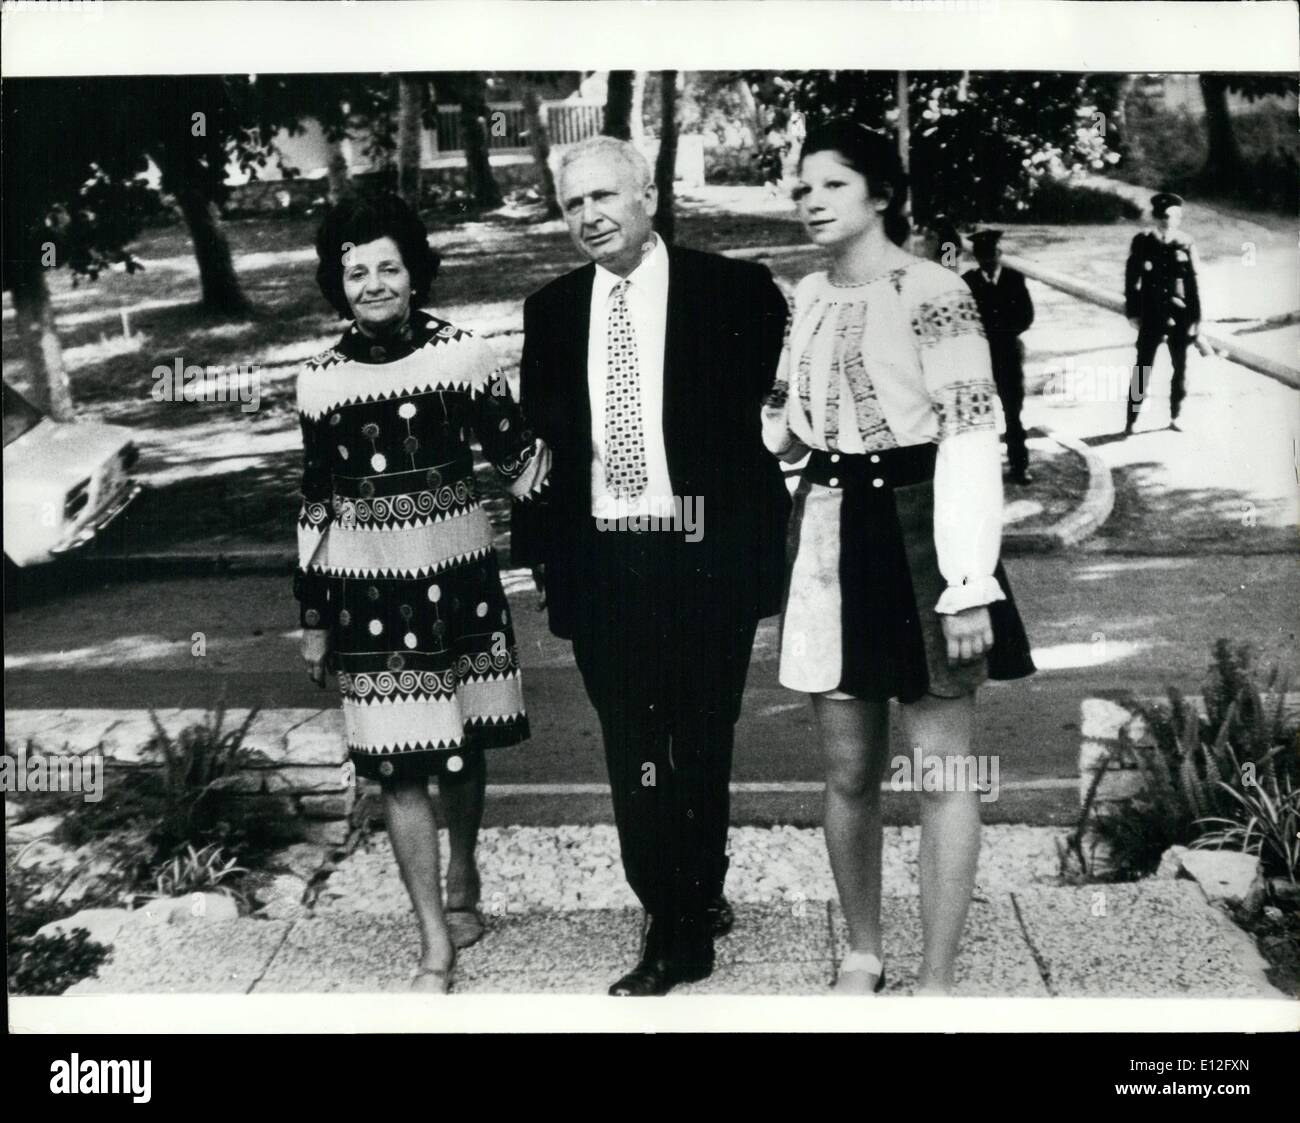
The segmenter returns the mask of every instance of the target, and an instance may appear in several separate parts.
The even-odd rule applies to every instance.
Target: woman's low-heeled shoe
[[[485,919],[476,905],[460,908],[449,908],[444,910],[444,916],[452,943],[457,950],[470,947],[483,937],[486,930]]]
[[[876,956],[868,953],[853,951],[848,951],[841,963],[837,975],[837,981],[847,974],[859,973],[870,976],[876,976],[876,981],[872,989],[873,993],[880,993],[885,987],[885,973],[882,961]]]
[[[408,988],[413,991],[423,992],[427,989],[419,984],[426,978],[432,978],[437,980],[440,992],[445,994],[451,991],[452,975],[456,961],[456,956],[453,951],[452,959],[445,968],[437,968],[429,966],[418,966],[409,978]]]

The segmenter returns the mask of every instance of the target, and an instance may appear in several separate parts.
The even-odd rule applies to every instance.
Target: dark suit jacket
[[[776,377],[788,305],[766,267],[670,245],[664,369],[663,431],[669,474],[675,496],[702,496],[702,539],[685,545],[691,576],[681,591],[684,608],[730,624],[780,612],[784,570],[784,533],[791,503],[776,462],[761,443],[760,408]],[[550,481],[541,503],[514,505],[512,524],[512,556],[514,565],[545,564],[550,629],[557,637],[572,638],[575,619],[585,597],[594,522],[591,511],[592,440],[587,357],[594,265],[589,264],[551,282],[524,302],[525,337],[520,378],[520,402],[530,425],[553,451]]]
[[[975,297],[987,336],[1010,335],[1017,336],[1027,330],[1033,324],[1034,310],[1023,273],[1003,265],[999,274],[997,284],[991,284],[979,268],[970,269],[962,275]]]

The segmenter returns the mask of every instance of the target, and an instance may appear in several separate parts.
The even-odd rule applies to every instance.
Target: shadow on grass
[[[1248,493],[1233,488],[1168,488],[1151,486],[1150,477],[1164,468],[1158,462],[1141,462],[1114,469],[1115,503],[1111,516],[1095,535],[1097,545],[1122,543],[1126,552],[1161,555],[1220,553],[1225,554],[1253,554],[1295,551],[1298,538],[1294,527],[1274,525],[1280,504],[1261,505]],[[1093,438],[1088,442],[1095,445],[1109,438]]]
[[[810,245],[796,218],[769,214],[738,214],[707,206],[693,206],[688,210],[681,210],[675,216],[675,240],[683,245],[698,249],[721,252],[728,249],[761,246],[798,248]]]
[[[267,454],[248,467],[219,474],[190,476],[165,485],[148,487],[114,525],[110,552],[151,553],[202,543],[219,549],[220,544],[282,546],[289,551],[295,548],[302,457],[298,450]]]
[[[297,448],[264,454],[246,467],[214,474],[195,474],[165,484],[148,487],[112,527],[112,538],[101,547],[113,554],[149,554],[184,548],[222,552],[261,547],[277,547],[289,552],[296,550],[296,520],[300,504],[301,451]],[[510,497],[499,477],[476,449],[476,488],[493,525],[495,543],[502,549],[508,544]]]

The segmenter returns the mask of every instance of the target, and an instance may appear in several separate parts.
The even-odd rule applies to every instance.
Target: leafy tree
[[[2,104],[6,151],[3,163],[3,288],[13,294],[18,342],[35,404],[56,418],[69,419],[75,411],[50,302],[47,273],[63,266],[91,274],[110,260],[133,261],[125,249],[147,214],[157,206],[156,196],[138,176],[147,167],[140,152],[133,156],[106,142],[120,108],[104,91],[78,79],[20,79],[4,81]]]
[[[257,78],[208,76],[152,76],[123,79],[98,79],[103,93],[117,106],[116,126],[104,140],[125,159],[150,157],[160,170],[162,190],[175,200],[189,228],[199,270],[203,309],[218,316],[240,318],[251,311],[235,272],[229,242],[221,218],[221,208],[230,194],[226,181],[229,161],[253,176],[270,158],[269,139],[274,133],[267,115],[268,102],[256,88]]]
[[[1228,92],[1235,93],[1252,102],[1268,96],[1284,95],[1297,89],[1295,76],[1204,73],[1198,76],[1206,111],[1205,125],[1208,151],[1200,177],[1203,186],[1213,191],[1235,191],[1248,172],[1234,130],[1228,106]]]
[[[311,118],[319,124],[330,149],[327,166],[330,200],[335,202],[353,190],[342,141],[358,141],[368,157],[387,164],[396,153],[398,130],[394,119],[399,107],[390,78],[377,74],[260,75],[249,91],[252,95],[248,109],[260,136],[271,137],[281,128],[293,136],[304,131],[304,122]],[[433,127],[433,110],[427,93],[424,102],[425,123]]]
[[[1118,158],[1108,147],[1097,117],[1096,98],[1086,75],[1054,73],[969,73],[953,72],[909,72],[910,160],[913,212],[922,222],[940,213],[952,216],[991,218],[1010,217],[1027,208],[1029,198],[1044,175],[1082,166],[1101,168]],[[776,110],[777,121],[794,109],[804,113],[810,125],[823,117],[849,115],[868,126],[893,132],[898,119],[897,75],[886,71],[804,71],[749,74],[757,98]]]

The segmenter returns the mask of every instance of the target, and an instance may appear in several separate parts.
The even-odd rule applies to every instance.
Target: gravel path
[[[624,879],[613,825],[547,827],[510,827],[482,830],[478,850],[485,911],[496,914],[636,907],[636,901]],[[834,900],[836,896],[821,829],[737,827],[730,834],[731,863],[726,892],[732,903],[771,904]],[[997,824],[984,827],[976,894],[1058,884],[1055,839],[1065,833],[1059,829]],[[386,834],[374,834],[331,874],[316,903],[316,915],[340,912],[403,913],[410,908]],[[919,831],[917,827],[885,828],[884,895],[911,895],[917,892],[916,866]],[[447,850],[444,831],[441,850],[445,870]]]

